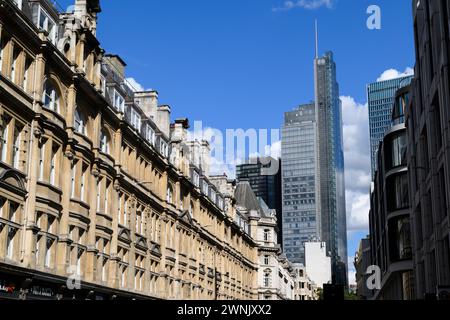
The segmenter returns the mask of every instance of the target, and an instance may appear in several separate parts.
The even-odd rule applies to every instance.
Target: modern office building
[[[342,114],[342,107],[339,94],[339,87],[336,77],[336,65],[334,61],[332,52],[328,52],[322,57],[316,56],[314,61],[315,83],[315,111],[317,131],[316,143],[317,147],[316,171],[317,187],[316,208],[318,212],[320,229],[320,240],[326,243],[327,249],[332,259],[333,281],[336,284],[348,285],[347,266],[347,239],[346,216],[345,189],[344,158]]]
[[[416,54],[415,77],[412,88],[412,103],[406,113],[408,140],[408,157],[411,205],[410,210],[414,242],[414,269],[416,281],[416,299],[447,299],[450,295],[450,226],[449,222],[450,196],[450,111],[450,72],[449,68],[450,54],[450,30],[449,26],[450,8],[448,1],[442,0],[413,0],[415,48]]]
[[[381,268],[381,289],[373,291],[373,298],[380,300],[410,300],[415,298],[415,288],[413,266],[413,254],[410,212],[410,198],[408,180],[407,151],[407,137],[404,113],[411,103],[410,94],[410,86],[407,85],[396,91],[391,119],[391,128],[386,132],[377,154],[377,170],[375,174],[374,187],[371,198],[371,207],[369,216],[370,232],[371,264]]]
[[[412,79],[412,75],[395,79],[380,81],[367,85],[367,98],[369,114],[370,140],[371,160],[372,176],[372,180],[374,179],[377,162],[377,153],[379,144],[383,139],[386,132],[391,126],[391,120],[392,106],[394,102],[396,92],[399,88],[401,83],[408,79]]]
[[[189,125],[186,118],[170,122],[170,107],[158,104],[157,91],[134,92],[125,81],[125,62],[117,55],[106,55],[96,36],[98,14],[101,10],[98,0],[76,0],[70,12],[59,12],[49,0],[1,0],[0,6],[0,299],[62,299],[99,300],[122,299],[257,299],[258,245],[250,234],[248,219],[236,209],[232,184],[225,178],[218,185],[226,192],[221,192],[208,175],[208,143],[201,141],[187,143],[186,138]]]
[[[316,204],[316,153],[317,149],[315,104],[300,105],[294,110],[286,113],[282,130],[282,176],[283,246],[285,253],[290,261],[294,263],[305,263],[304,242],[320,239],[320,227]]]
[[[236,166],[236,176],[237,182],[249,182],[250,185],[256,196],[262,198],[268,208],[276,211],[278,231],[278,243],[282,245],[282,220],[281,171],[281,160],[270,157],[263,157],[259,158],[253,158],[248,160],[243,164]]]

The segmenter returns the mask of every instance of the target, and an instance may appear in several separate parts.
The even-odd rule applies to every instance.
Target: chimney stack
[[[135,92],[134,96],[134,100],[137,105],[139,105],[147,117],[151,119],[156,123],[157,119],[158,99],[158,92],[156,91],[145,91],[143,92]]]
[[[158,107],[157,112],[157,119],[156,123],[158,127],[164,135],[168,138],[170,137],[170,115],[171,111],[170,106],[166,105],[162,105]]]

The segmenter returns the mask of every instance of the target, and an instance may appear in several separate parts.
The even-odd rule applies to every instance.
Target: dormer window
[[[114,94],[113,99],[114,99],[113,103],[115,108],[120,112],[124,113],[125,107],[125,100],[114,88]]]
[[[56,44],[56,25],[52,18],[49,15],[42,7],[39,7],[38,25],[40,29],[46,31],[48,34],[48,39],[54,44]]]
[[[206,195],[208,195],[209,189],[209,187],[206,181],[203,181],[203,193]]]
[[[160,142],[160,152],[163,156],[167,158],[169,153],[168,150],[169,152],[168,148],[168,144],[165,141],[161,139]]]
[[[155,138],[156,140],[155,131],[148,125],[147,124],[146,135],[146,139],[150,144],[154,146],[155,144]]]
[[[141,117],[138,112],[134,109],[131,109],[131,124],[136,130],[140,131],[141,125]]]
[[[199,174],[195,171],[193,171],[193,184],[197,187],[201,186],[200,185],[200,178]]]

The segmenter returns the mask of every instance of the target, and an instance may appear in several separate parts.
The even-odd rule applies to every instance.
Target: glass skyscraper
[[[392,106],[394,102],[396,92],[402,84],[412,80],[412,75],[400,78],[372,83],[367,86],[367,95],[369,114],[370,138],[371,158],[372,180],[374,179],[374,175],[377,168],[377,153],[380,143],[383,139],[386,132],[391,126],[391,122]]]
[[[314,59],[315,103],[303,105],[292,111],[285,113],[285,119],[282,136],[282,183],[283,205],[283,234],[284,250],[289,260],[295,263],[305,263],[304,243],[311,241],[321,241],[326,243],[328,256],[331,256],[333,281],[337,284],[347,285],[347,242],[343,143],[342,108],[339,96],[339,88],[336,78],[336,66],[331,52],[327,52],[323,57]]]
[[[286,113],[282,130],[282,170],[283,218],[283,248],[289,260],[294,263],[305,263],[305,255],[304,242],[318,240],[320,237],[316,204],[316,153],[317,149],[315,104],[300,105],[296,110]]]
[[[317,209],[320,220],[320,229],[321,241],[325,241],[332,260],[332,271],[334,283],[347,285],[347,238],[345,192],[344,158],[342,114],[342,107],[339,95],[339,86],[336,79],[336,65],[334,61],[332,52],[328,52],[322,57],[316,57],[314,65],[315,75],[315,101],[317,132],[317,168],[316,172],[317,182]]]

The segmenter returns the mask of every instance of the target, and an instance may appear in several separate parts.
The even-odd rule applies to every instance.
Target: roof
[[[262,217],[271,217],[270,210],[267,205],[262,198],[257,197],[251,187],[249,181],[242,181],[237,184],[235,192],[235,197],[237,205],[246,209],[249,211],[256,211]]]

